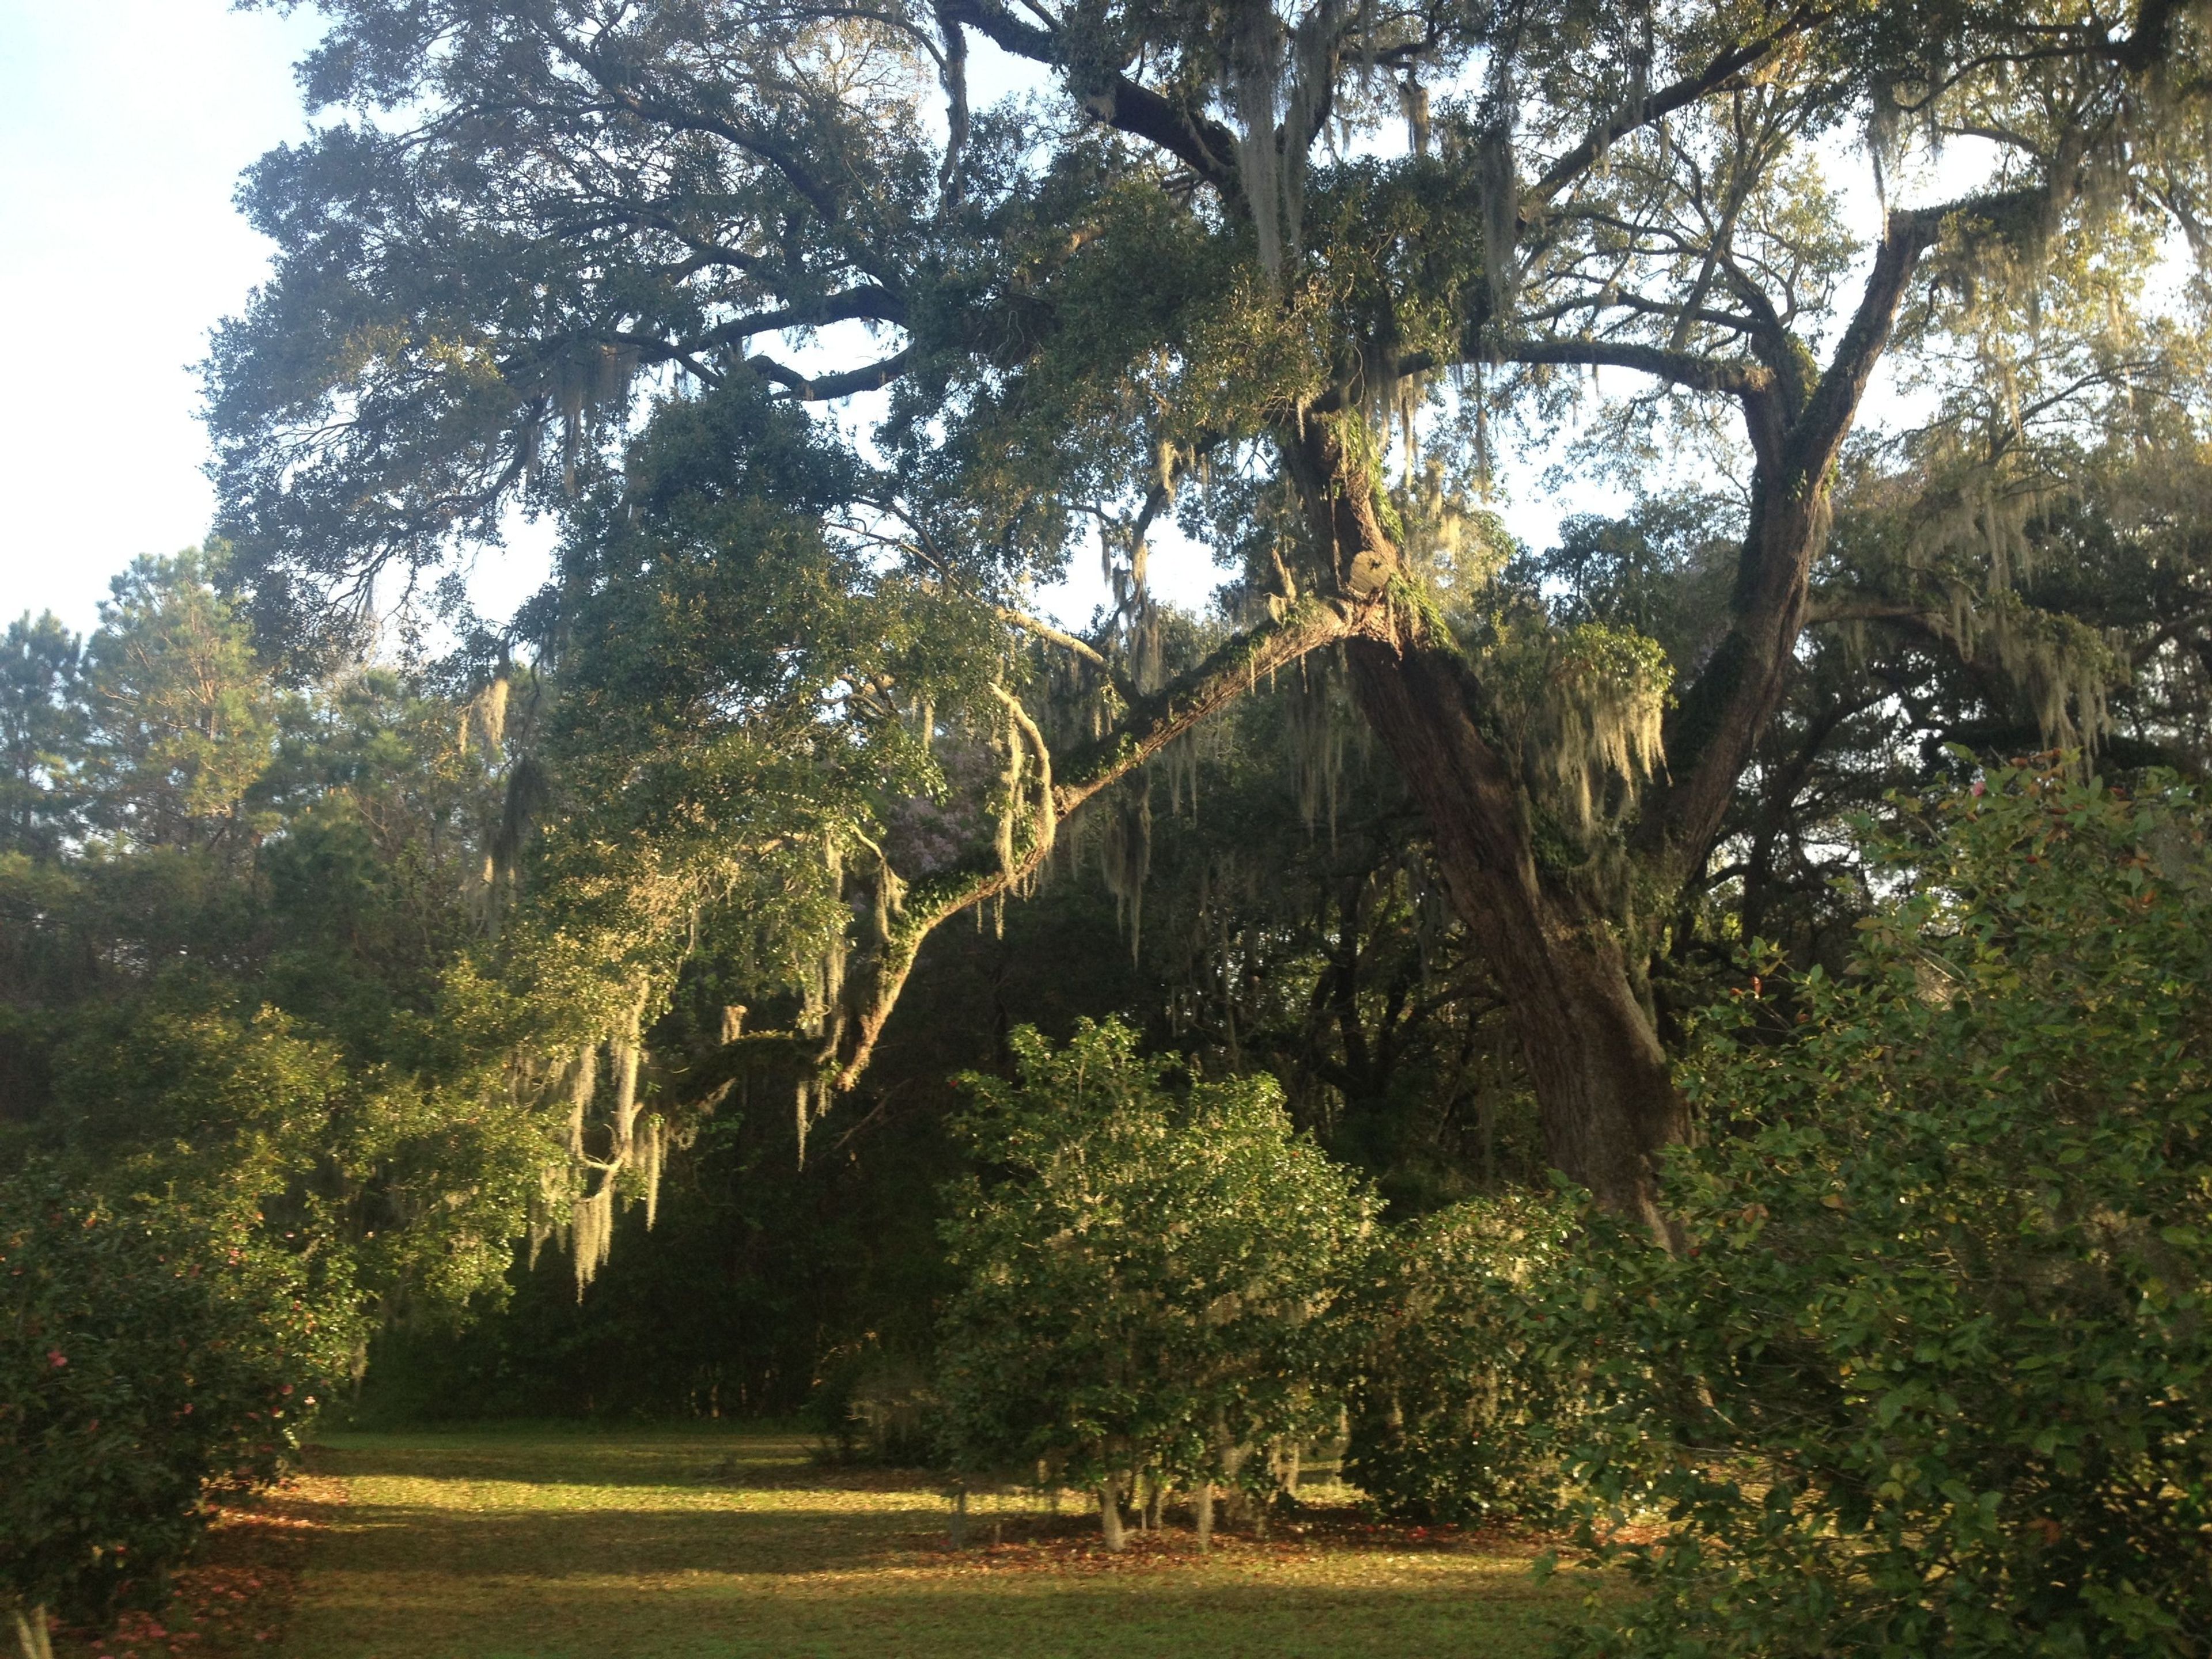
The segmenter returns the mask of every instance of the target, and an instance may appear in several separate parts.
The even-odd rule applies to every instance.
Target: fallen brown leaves
[[[159,1614],[127,1611],[109,1632],[64,1630],[58,1632],[57,1654],[70,1659],[230,1659],[267,1651],[283,1629],[309,1549],[329,1506],[345,1501],[344,1484],[331,1476],[298,1474],[261,1498],[221,1507],[192,1564],[176,1575],[171,1603]]]

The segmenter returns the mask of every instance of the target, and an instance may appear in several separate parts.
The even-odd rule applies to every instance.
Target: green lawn
[[[691,1432],[337,1435],[316,1462],[348,1495],[328,1506],[281,1650],[293,1659],[1074,1659],[1092,1655],[1322,1659],[1540,1655],[1553,1620],[1575,1611],[1575,1590],[1533,1583],[1526,1549],[1358,1534],[1327,1522],[1267,1543],[1237,1539],[1204,1559],[1174,1530],[1119,1559],[1105,1556],[1068,1516],[1008,1506],[994,1547],[990,1506],[979,1504],[967,1550],[945,1547],[946,1505],[927,1486],[902,1477],[817,1468],[799,1437]]]

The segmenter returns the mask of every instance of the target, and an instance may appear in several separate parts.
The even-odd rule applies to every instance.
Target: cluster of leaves
[[[1575,1433],[1580,1401],[1559,1359],[1556,1333],[1534,1315],[1569,1261],[1579,1222],[1571,1206],[1551,1196],[1513,1194],[1466,1200],[1407,1225],[1377,1250],[1349,1319],[1346,1339],[1352,1425],[1345,1473],[1386,1516],[1429,1525],[1551,1519],[1558,1508],[1562,1455]]]
[[[1171,1067],[1142,1054],[1127,1027],[1085,1024],[1058,1050],[1031,1030],[1013,1035],[1018,1081],[974,1075],[965,1133],[991,1176],[959,1190],[944,1236],[964,1284],[945,1313],[939,1370],[951,1449],[958,1465],[1026,1479],[1036,1474],[1100,1489],[1109,1507],[1137,1482],[1239,1486],[1268,1476],[1261,1453],[1332,1430],[1339,1410],[1328,1386],[1332,1310],[1367,1246],[1375,1206],[1358,1182],[1292,1129],[1271,1079],[1190,1080],[1180,1097],[1167,1087]]]
[[[973,596],[888,567],[868,542],[835,532],[866,482],[851,453],[750,380],[670,408],[629,453],[623,484],[589,493],[562,555],[562,592],[528,617],[558,692],[548,712],[534,885],[558,913],[543,971],[593,973],[605,963],[633,963],[665,988],[705,927],[738,1001],[787,995],[844,943],[852,916],[844,866],[878,866],[900,810],[948,793],[935,731],[979,701],[1000,717],[984,686],[1000,672],[984,607]],[[910,878],[950,860],[941,848],[900,860]]]
[[[8,723],[30,733],[9,784],[21,803],[17,836],[0,854],[0,1130],[15,1147],[66,1158],[114,1194],[184,1190],[259,1215],[271,1237],[315,1244],[315,1271],[331,1299],[422,1295],[449,1303],[499,1279],[516,1219],[546,1151],[544,1130],[509,1095],[504,1062],[524,1016],[471,960],[488,896],[478,860],[496,822],[504,758],[464,706],[383,668],[289,688],[257,651],[216,552],[142,562],[118,581],[101,627],[82,649],[37,650],[59,631],[25,620],[9,629],[9,658],[46,663],[10,686]]]
[[[41,1164],[0,1181],[0,1596],[40,1627],[47,1607],[74,1619],[104,1620],[123,1604],[153,1605],[205,1524],[213,1492],[265,1484],[296,1448],[321,1390],[344,1374],[360,1332],[342,1304],[333,1315],[301,1255],[273,1247],[248,1212],[216,1204],[109,1202]]]
[[[0,707],[8,764],[0,857],[0,1159],[46,1170],[8,1188],[7,1448],[8,1565],[24,1603],[106,1612],[125,1579],[147,1599],[195,1532],[207,1489],[267,1480],[289,1448],[309,1391],[352,1370],[374,1316],[409,1304],[450,1308],[498,1285],[554,1144],[537,1102],[509,1087],[508,1057],[537,1018],[483,974],[479,947],[492,894],[481,862],[497,825],[506,753],[479,707],[385,667],[316,679],[267,659],[251,636],[219,550],[140,562],[121,578],[90,641],[27,617],[8,629]]]
[[[2212,1507],[2206,1414],[2212,1195],[2212,870],[2200,797],[2172,783],[2131,796],[2017,769],[1937,805],[1912,842],[1891,845],[1881,869],[1897,896],[1865,925],[1852,974],[1769,980],[1706,1029],[1684,1073],[1708,1127],[1705,1145],[1672,1159],[1665,1190],[1680,1248],[1644,1249],[1600,1218],[1546,1310],[1586,1400],[1576,1456],[1594,1541],[1624,1520],[1663,1516],[1657,1539],[1598,1550],[1633,1565],[1650,1591],[1622,1627],[1589,1641],[1596,1654],[2198,1654],[2212,1615],[2203,1566]]]

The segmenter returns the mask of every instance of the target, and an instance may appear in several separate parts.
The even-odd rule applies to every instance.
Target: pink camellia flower
[[[57,1370],[65,1367],[69,1362],[66,1355],[58,1349],[49,1350],[48,1357],[51,1365]]]

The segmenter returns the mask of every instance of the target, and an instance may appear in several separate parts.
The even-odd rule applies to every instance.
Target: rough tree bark
[[[1483,739],[1470,714],[1462,665],[1445,649],[1417,643],[1397,648],[1363,640],[1348,647],[1358,706],[1429,817],[1437,864],[1454,908],[1492,962],[1504,992],[1539,1105],[1547,1160],[1612,1208],[1658,1224],[1652,1181],[1654,1155],[1682,1136],[1687,1123],[1650,1018],[1635,995],[1621,943],[1608,919],[1593,915],[1545,877],[1536,860],[1525,805],[1496,751]]]
[[[1281,442],[1340,603],[1388,621],[1352,630],[1346,642],[1358,705],[1430,819],[1438,866],[1455,909],[1497,968],[1536,1097],[1548,1160],[1616,1212],[1638,1216],[1664,1236],[1656,1185],[1659,1155],[1690,1127],[1629,952],[1650,949],[1626,917],[1605,914],[1566,872],[1547,868],[1538,843],[1529,793],[1516,766],[1485,729],[1486,696],[1476,670],[1416,605],[1394,603],[1406,566],[1375,511],[1376,484],[1335,422],[1352,416],[1306,419]],[[1674,781],[1653,792],[1634,833],[1634,854],[1662,890],[1677,890],[1704,869],[1741,772],[1783,694],[1808,600],[1811,572],[1829,532],[1832,471],[1917,263],[1954,209],[1891,216],[1854,320],[1817,380],[1778,325],[1758,366],[1721,366],[1650,352],[1633,366],[1734,393],[1742,404],[1755,460],[1753,500],[1726,635],[1690,678],[1666,732]],[[2019,206],[2008,198],[1970,205],[1984,215]],[[1542,359],[1565,362],[1571,353],[1545,342]]]

